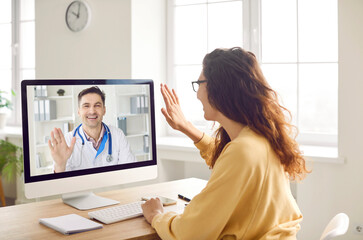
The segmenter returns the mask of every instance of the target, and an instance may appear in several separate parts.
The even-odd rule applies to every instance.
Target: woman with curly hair
[[[206,55],[203,61],[203,69],[197,82],[193,82],[193,89],[198,88],[197,95],[203,106],[205,120],[217,121],[220,125],[213,138],[203,133],[186,120],[181,110],[176,92],[161,84],[161,90],[166,107],[161,110],[169,125],[174,129],[182,132],[192,139],[206,163],[213,170],[205,188],[193,198],[182,214],[171,212],[164,213],[160,199],[151,199],[142,206],[146,220],[153,226],[162,239],[294,239],[299,229],[302,215],[291,193],[289,185],[289,180],[303,179],[308,171],[305,165],[305,161],[293,134],[295,134],[294,127],[285,119],[290,112],[279,104],[277,94],[266,81],[255,57],[252,53],[238,47],[229,49],[217,49]]]

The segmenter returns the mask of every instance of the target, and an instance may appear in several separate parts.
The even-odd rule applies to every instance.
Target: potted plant
[[[12,105],[13,107],[11,100],[10,100],[4,96],[7,92],[5,91],[1,91],[0,89],[0,129],[2,129],[5,127],[6,123],[7,113],[3,110],[6,108],[10,110],[12,110]],[[12,90],[11,89],[11,93],[14,97],[15,96],[15,92]]]
[[[10,183],[14,181],[15,180],[17,175],[20,175],[23,171],[23,157],[22,148],[15,145],[9,142],[4,140],[0,140],[0,198],[1,204],[2,206],[6,206],[5,197],[2,184],[2,178],[3,176],[5,180]]]
[[[13,181],[17,175],[20,175],[23,171],[23,155],[22,148],[15,145],[9,142],[4,140],[0,140],[0,175],[2,176],[9,182]]]

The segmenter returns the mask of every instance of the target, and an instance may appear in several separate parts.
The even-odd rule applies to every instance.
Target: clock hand
[[[72,11],[72,14],[76,16],[78,19],[78,15]]]
[[[78,9],[77,18],[79,18],[80,10],[80,2],[78,2]]]

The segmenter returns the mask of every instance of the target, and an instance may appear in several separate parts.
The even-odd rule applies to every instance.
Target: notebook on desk
[[[47,218],[43,218],[39,219],[39,223],[40,223],[61,233],[67,235],[83,232],[103,228],[102,224],[100,224],[83,217],[76,214],[68,214],[70,215],[58,216],[60,217]]]

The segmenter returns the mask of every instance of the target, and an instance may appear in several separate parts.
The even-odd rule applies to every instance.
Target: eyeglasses
[[[202,83],[207,82],[207,80],[200,80],[191,82],[192,83],[192,87],[195,92],[197,92],[199,88],[199,85]]]

